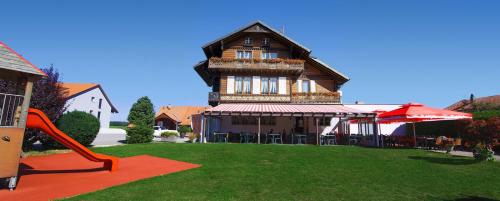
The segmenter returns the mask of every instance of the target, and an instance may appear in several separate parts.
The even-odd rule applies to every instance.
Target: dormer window
[[[270,42],[269,38],[263,38],[262,42],[262,46],[267,46],[265,47],[269,46]]]
[[[244,45],[248,46],[252,45],[252,38],[250,37],[246,37],[244,41]]]

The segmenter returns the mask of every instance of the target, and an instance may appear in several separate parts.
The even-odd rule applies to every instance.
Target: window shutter
[[[261,85],[260,76],[253,76],[252,83],[253,87],[252,92],[252,94],[260,94],[260,90],[261,86],[259,85]]]
[[[279,77],[278,82],[278,94],[285,95],[286,93],[286,87],[287,89],[286,82],[286,77]]]
[[[227,76],[227,94],[234,94],[234,85],[235,77],[233,76]]]
[[[300,94],[302,91],[302,80],[297,80],[297,90]]]
[[[312,93],[315,93],[316,91],[316,85],[315,80],[310,80],[310,89]]]

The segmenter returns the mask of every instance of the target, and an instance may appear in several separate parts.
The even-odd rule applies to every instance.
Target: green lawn
[[[203,167],[181,172],[139,181],[72,198],[69,200],[411,200],[500,199],[500,162],[487,162],[475,163],[474,159],[448,156],[442,154],[410,149],[379,149],[343,146],[324,147],[310,146],[276,145],[207,144],[206,144],[141,144],[93,149],[98,152],[122,157],[146,154],[200,164]]]

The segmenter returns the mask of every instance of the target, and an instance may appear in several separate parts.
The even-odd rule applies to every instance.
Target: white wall
[[[401,107],[403,105],[399,104],[344,104],[344,106],[350,107],[356,109],[368,112],[373,112],[377,110],[382,111],[390,111]],[[392,123],[390,124],[381,124],[380,127],[380,133],[383,135],[405,135],[406,133],[405,127],[405,123]],[[358,125],[355,123],[350,125],[350,133],[353,134],[358,134]]]
[[[99,112],[101,112],[100,117],[100,122],[101,128],[109,128],[110,119],[111,113],[111,106],[109,102],[108,102],[99,88],[94,89],[67,100],[66,104],[67,108],[66,112],[75,111],[81,111],[89,113],[92,109],[92,114],[97,117]],[[99,99],[102,99],[102,104],[99,110]],[[92,97],[95,97],[93,102]]]

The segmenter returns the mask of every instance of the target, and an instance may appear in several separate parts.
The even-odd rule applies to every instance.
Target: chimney
[[[281,29],[281,32],[284,36],[285,34],[285,26],[283,25]]]

